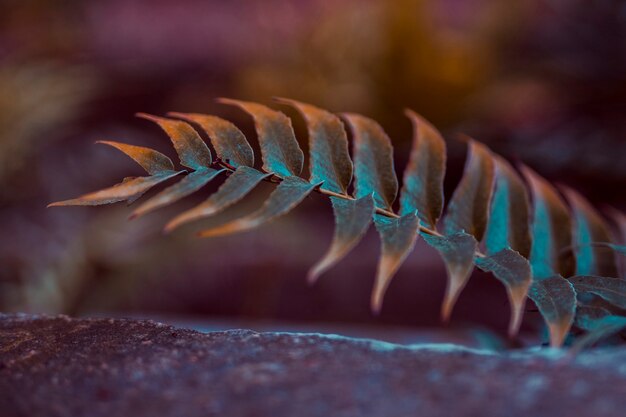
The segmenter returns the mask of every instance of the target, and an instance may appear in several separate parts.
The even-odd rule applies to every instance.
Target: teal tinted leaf
[[[373,194],[374,200],[377,206],[390,211],[398,190],[398,182],[394,172],[393,151],[390,140],[379,124],[372,120],[363,116],[355,114],[343,114],[343,118],[347,121],[353,133],[355,190],[355,197],[360,198]]]
[[[108,145],[119,150],[131,158],[141,166],[145,171],[151,175],[154,175],[166,171],[173,171],[175,168],[170,158],[157,151],[149,148],[110,141],[97,141],[96,143]]]
[[[404,173],[402,190],[400,200],[400,213],[405,214],[417,211],[422,223],[434,229],[442,211],[444,199],[443,186],[446,164],[446,148],[445,143],[438,130],[427,121],[411,110],[406,110],[406,115],[412,120],[414,131],[413,145],[409,161]]]
[[[494,181],[494,162],[490,151],[483,145],[470,139],[467,159],[462,179],[455,190],[448,206],[444,223],[446,235],[462,231],[473,236],[477,241],[481,241],[488,221],[489,207]]]
[[[287,177],[282,181],[270,195],[261,208],[249,215],[217,227],[205,230],[198,234],[202,237],[209,237],[229,234],[248,230],[259,226],[289,212],[294,208],[320,184],[311,184],[304,180],[298,177]]]
[[[610,248],[592,245],[593,242],[611,242],[611,237],[606,223],[586,199],[575,191],[566,187],[562,187],[563,191],[571,207],[574,218],[573,246],[576,258],[576,275],[595,275],[613,277],[618,277],[616,261],[613,251]]]
[[[341,194],[347,194],[347,189],[352,178],[353,165],[349,155],[347,136],[342,122],[337,116],[311,105],[288,99],[281,98],[276,101],[295,107],[305,118],[307,125],[309,140],[310,166],[310,183],[316,183],[323,182],[321,188]]]
[[[189,174],[181,180],[163,190],[158,194],[151,198],[141,205],[131,214],[130,218],[136,218],[164,206],[174,203],[198,190],[225,170],[217,170],[210,168],[200,168]]]
[[[196,124],[208,135],[219,158],[228,163],[234,167],[254,165],[254,156],[252,148],[241,131],[232,123],[217,116],[192,113],[185,113],[169,112],[169,116],[176,117]]]
[[[283,113],[256,103],[222,98],[217,101],[221,103],[237,106],[252,116],[254,120],[263,159],[263,169],[282,178],[300,175],[303,167],[304,156],[295,137],[290,119]]]
[[[569,280],[575,288],[578,293],[588,292],[597,295],[610,303],[622,309],[626,309],[626,280],[616,278],[597,276],[576,276],[569,278]]]
[[[127,178],[122,182],[111,187],[98,191],[84,195],[75,199],[52,203],[47,207],[58,206],[70,206],[74,205],[87,206],[103,205],[123,201],[131,200],[140,196],[156,185],[173,177],[181,173],[176,171],[164,171],[155,175],[144,177],[139,177]]]
[[[419,218],[415,213],[405,215],[398,218],[391,218],[378,215],[374,215],[374,222],[382,243],[381,248],[381,253],[377,269],[376,277],[371,299],[371,309],[376,314],[381,311],[384,295],[393,277],[403,262],[413,249],[418,236],[419,226],[420,225]]]
[[[271,175],[246,166],[239,166],[224,182],[217,191],[210,196],[207,200],[195,207],[182,213],[176,217],[166,225],[165,231],[169,232],[186,223],[213,215],[236,203],[244,197],[251,191],[264,179]]]
[[[181,164],[186,167],[196,170],[202,167],[211,167],[212,159],[209,149],[197,132],[187,123],[182,121],[163,118],[143,113],[137,113],[138,117],[157,123],[169,137],[179,157]]]
[[[509,335],[513,336],[518,332],[528,291],[532,281],[530,263],[519,253],[510,249],[504,249],[494,254],[483,257],[477,257],[475,260],[476,265],[483,270],[491,273],[505,285],[511,308],[511,317],[509,329]]]
[[[529,184],[532,193],[534,210],[533,221],[531,229],[532,241],[530,260],[534,278],[545,278],[557,274],[568,277],[574,274],[575,266],[574,260],[569,249],[572,243],[571,232],[571,220],[569,211],[562,199],[554,188],[548,182],[526,166],[521,166],[522,171]]]
[[[576,308],[576,293],[572,284],[561,276],[553,276],[533,281],[528,292],[528,297],[535,303],[546,323],[548,327],[550,335],[550,343],[552,347],[561,347],[572,325],[574,319]]]
[[[594,306],[578,305],[576,309],[576,315],[574,324],[578,327],[584,330],[593,330],[596,326],[596,321],[604,317],[612,315],[610,311],[602,307]]]
[[[605,339],[626,329],[626,317],[622,316],[610,315],[598,319],[590,323],[591,325],[591,331],[577,341],[572,347],[572,353],[575,353],[589,346],[591,346],[603,339]]]
[[[523,257],[528,258],[530,252],[531,242],[530,238],[529,201],[527,189],[521,179],[507,161],[498,156],[494,156],[496,167],[496,182],[490,209],[490,213],[485,240],[486,249],[488,254],[496,253],[508,248],[515,250]]]
[[[464,232],[460,232],[445,236],[439,236],[424,234],[421,235],[427,243],[438,251],[442,257],[446,266],[447,276],[447,284],[445,296],[442,305],[441,316],[443,321],[448,321],[454,306],[460,293],[465,286],[470,276],[474,266],[474,256],[478,243],[474,237]]]
[[[365,234],[371,223],[375,210],[374,202],[372,196],[367,196],[359,199],[353,200],[344,199],[336,197],[330,197],[332,204],[335,221],[335,230],[332,242],[330,247],[322,259],[317,262],[310,270],[308,276],[309,283],[315,282],[319,276],[337,263],[351,251],[355,247]]]

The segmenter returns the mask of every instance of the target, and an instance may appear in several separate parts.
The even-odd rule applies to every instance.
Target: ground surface
[[[366,340],[316,334],[262,333],[240,330],[205,334],[148,321],[7,315],[0,315],[0,413],[1,417],[32,416],[136,416],[266,416],[279,417],[334,416],[477,416],[584,416],[597,417],[626,415],[626,349],[587,351],[571,361],[562,353],[546,350],[541,352],[521,351],[499,354],[447,345],[403,346]]]

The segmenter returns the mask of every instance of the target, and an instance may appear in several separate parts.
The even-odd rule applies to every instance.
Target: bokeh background
[[[373,230],[349,257],[309,289],[304,280],[307,269],[322,255],[331,238],[333,221],[328,201],[315,194],[287,217],[254,231],[226,238],[196,240],[193,231],[255,209],[272,188],[265,185],[229,212],[166,237],[159,230],[172,215],[199,202],[219,185],[219,181],[186,201],[136,221],[125,220],[131,210],[123,204],[109,207],[45,209],[46,204],[113,184],[126,176],[141,174],[137,166],[111,149],[93,145],[94,140],[109,139],[150,146],[174,156],[166,137],[153,125],[132,116],[138,111],[160,114],[174,110],[217,114],[235,122],[255,142],[252,121],[240,112],[214,103],[216,97],[225,96],[271,104],[271,96],[290,97],[336,111],[360,112],[379,121],[394,141],[397,171],[405,167],[412,131],[402,109],[410,107],[435,123],[450,141],[446,193],[451,193],[462,171],[465,149],[453,139],[458,132],[472,135],[512,161],[522,161],[550,179],[579,189],[601,209],[626,206],[626,3],[619,0],[352,0],[334,1],[231,0],[64,0],[4,0],[0,7],[0,307],[2,311],[178,317],[203,323],[292,323],[296,327],[344,326],[437,328],[439,308],[445,285],[445,272],[437,254],[420,242],[390,287],[382,314],[375,318],[367,310],[379,245]],[[491,276],[475,272],[452,317],[455,328],[479,326],[501,334],[509,320],[504,288]],[[306,131],[298,114],[283,108],[294,120],[295,132],[306,147]],[[539,324],[537,312],[527,311],[524,330],[531,330]]]

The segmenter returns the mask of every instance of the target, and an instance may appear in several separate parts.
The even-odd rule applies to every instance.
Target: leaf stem
[[[327,190],[320,187],[316,187],[315,191],[321,194],[335,197],[347,200],[355,200],[354,197],[347,194],[342,194]],[[217,158],[213,163],[214,165],[227,170],[227,174],[233,173],[236,168],[227,162]],[[376,207],[375,212],[381,215],[392,218],[399,218],[400,216],[392,211],[391,211]],[[440,233],[433,229],[420,225],[419,230],[424,233],[435,236],[444,237]],[[275,183],[279,183],[283,179],[274,175],[263,180],[265,181]],[[482,257],[484,255],[477,251],[477,256]]]

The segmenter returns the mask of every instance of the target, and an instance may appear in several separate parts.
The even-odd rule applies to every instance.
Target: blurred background
[[[438,315],[445,284],[444,267],[435,252],[420,242],[391,285],[380,317],[373,317],[367,308],[380,244],[373,230],[347,259],[309,288],[304,280],[307,269],[323,254],[331,239],[333,223],[329,201],[316,194],[286,217],[252,232],[225,238],[197,240],[192,231],[255,209],[272,188],[265,184],[243,202],[222,215],[164,237],[160,228],[176,213],[203,200],[220,182],[176,205],[132,222],[125,220],[131,210],[122,203],[111,207],[46,209],[45,204],[111,185],[125,177],[142,173],[131,161],[107,147],[93,146],[94,140],[107,139],[150,146],[175,157],[168,141],[156,126],[134,117],[134,112],[190,111],[220,115],[236,123],[256,143],[251,120],[240,112],[213,102],[223,96],[272,104],[271,96],[290,97],[336,111],[360,112],[379,121],[393,139],[398,172],[406,163],[411,142],[411,127],[402,110],[408,106],[432,121],[450,142],[446,194],[450,194],[460,176],[466,151],[453,137],[462,132],[475,137],[512,161],[523,161],[547,178],[579,189],[601,209],[626,206],[626,3],[619,0],[343,0],[245,0],[106,0],[3,0],[0,10],[0,310],[8,311],[156,317],[197,323],[201,327],[236,326],[301,329],[365,329],[369,332],[424,328],[439,329]],[[492,276],[475,272],[454,311],[451,335],[480,327],[500,335],[507,327],[509,311],[504,289]],[[282,109],[292,118],[300,142],[306,147],[306,130],[300,117],[289,109]],[[541,320],[536,312],[527,311],[524,330],[534,330]]]

